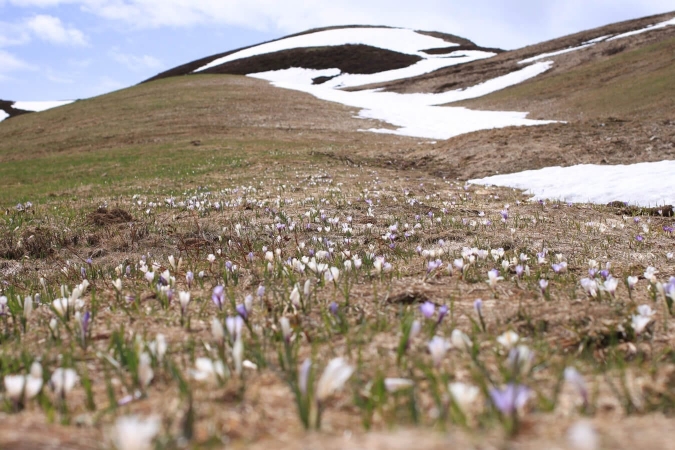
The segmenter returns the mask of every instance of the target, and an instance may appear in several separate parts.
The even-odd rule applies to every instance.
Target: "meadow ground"
[[[280,447],[285,448],[442,448],[672,448],[675,367],[672,303],[674,295],[673,220],[667,211],[548,202],[532,203],[515,190],[474,186],[414,169],[374,166],[348,155],[418,148],[420,140],[355,132],[368,123],[350,117],[354,111],[244,78],[207,76],[159,81],[43,113],[18,117],[0,125],[1,203],[5,212],[0,223],[1,340],[0,375],[3,379],[0,448],[123,448],[128,437],[155,436],[158,448]],[[133,414],[139,422],[120,421]]]

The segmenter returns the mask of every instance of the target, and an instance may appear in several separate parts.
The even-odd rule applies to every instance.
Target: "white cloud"
[[[142,71],[146,69],[159,69],[163,67],[163,63],[157,58],[147,55],[139,56],[120,52],[118,49],[114,48],[109,52],[112,59],[134,71]]]
[[[23,70],[33,70],[36,68],[28,63],[20,59],[8,52],[0,49],[0,73],[6,73],[14,71]]]
[[[71,45],[82,46],[87,45],[86,39],[83,33],[78,29],[71,27],[65,27],[59,18],[48,15],[36,15],[26,21],[26,26],[33,34],[42,40],[61,45]]]

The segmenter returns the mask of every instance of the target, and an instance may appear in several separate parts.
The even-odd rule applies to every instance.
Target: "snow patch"
[[[583,43],[584,44],[592,44],[600,42],[612,36],[613,35],[604,35],[590,40]]]
[[[462,134],[484,129],[499,128],[510,126],[539,125],[554,122],[525,119],[527,112],[476,111],[458,107],[446,107],[437,105],[483,96],[534,77],[551,68],[552,61],[537,63],[522,69],[465,89],[436,94],[403,94],[373,90],[349,92],[322,85],[311,85],[311,79],[321,76],[333,76],[337,69],[317,70],[296,68],[252,74],[248,76],[268,80],[278,87],[305,92],[321,99],[360,108],[359,117],[381,120],[398,127],[394,130],[388,129],[368,129],[367,131],[433,139],[445,139]]]
[[[1,122],[7,118],[9,117],[9,113],[8,115],[4,110],[0,110],[0,122]]]
[[[572,202],[587,202],[603,204],[613,201],[622,201],[640,206],[650,207],[668,204],[675,205],[675,161],[662,161],[620,165],[598,165],[586,164],[567,167],[550,167],[538,170],[530,170],[517,173],[499,175],[468,181],[475,184],[503,186],[521,189],[534,196],[532,200],[554,199]]]
[[[582,49],[593,45],[593,43],[588,43],[583,45],[575,47],[568,48],[554,52],[546,53],[538,55],[522,60],[517,63],[524,64],[533,62],[541,59],[550,57]]]
[[[65,105],[73,102],[73,100],[68,100],[64,101],[17,101],[12,105],[14,109],[19,109],[28,111],[39,112]]]
[[[630,36],[639,34],[657,29],[663,28],[671,25],[675,25],[675,18],[674,18],[667,21],[652,25],[648,26],[644,28],[628,32],[611,37],[606,41],[611,41],[622,38]]]
[[[407,54],[417,55],[421,57],[428,57],[421,50],[433,48],[445,48],[460,45],[456,43],[450,43],[438,38],[421,34],[409,29],[393,28],[346,28],[321,31],[303,35],[291,37],[245,49],[217,59],[193,71],[198,72],[235,60],[290,49],[311,47],[334,46],[353,44],[362,44]]]
[[[675,17],[673,19],[640,29],[613,36],[607,35],[598,37],[585,42],[582,45],[548,53],[538,55],[519,61],[519,64],[524,64],[533,62],[545,58],[567,53],[589,47],[603,41],[607,42],[615,40],[657,29],[663,28],[671,25],[675,25]]]
[[[371,74],[350,74],[346,73],[336,77],[322,84],[322,86],[336,88],[342,88],[360,86],[377,83],[393,81],[406,78],[410,78],[432,72],[439,69],[455,65],[462,64],[480,59],[487,58],[495,55],[495,53],[473,50],[475,51],[457,51],[441,57],[436,56],[423,59],[412,65],[404,68],[392,70]]]

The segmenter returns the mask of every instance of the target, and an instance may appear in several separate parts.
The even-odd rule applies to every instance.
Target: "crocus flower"
[[[159,431],[160,425],[160,418],[152,416],[146,419],[141,419],[136,416],[125,416],[117,419],[115,425],[112,430],[111,437],[112,443],[115,449],[120,450],[150,450],[154,447],[152,442]]]
[[[421,304],[419,309],[423,316],[427,319],[431,319],[434,314],[435,310],[435,306],[432,302],[426,301],[425,302]]]
[[[211,333],[215,341],[222,344],[225,335],[224,330],[222,323],[218,319],[214,317],[211,321]]]
[[[441,324],[440,323],[447,314],[449,311],[449,309],[447,305],[442,305],[439,309],[439,316],[437,322],[437,323]]]
[[[230,316],[226,318],[225,323],[228,332],[232,340],[234,341],[240,336],[244,326],[244,319],[240,316]]]
[[[189,288],[190,288],[194,280],[194,274],[192,271],[188,271],[186,274],[186,280],[188,287]]]
[[[213,289],[212,298],[213,301],[216,306],[221,310],[222,310],[224,301],[224,287],[220,285],[218,285]]]
[[[524,267],[522,265],[518,265],[515,267],[515,271],[518,278],[522,277],[524,271]]]
[[[453,400],[460,408],[462,411],[466,412],[475,401],[480,391],[479,391],[478,387],[468,384],[460,382],[453,382],[448,385],[448,389]]]
[[[138,369],[138,378],[141,386],[145,387],[149,385],[152,380],[154,376],[154,372],[151,366],[151,359],[149,354],[145,352],[142,352],[139,358]]]
[[[549,283],[548,280],[544,279],[540,279],[539,282],[539,286],[542,293],[543,294],[545,293]]]
[[[604,282],[603,281],[602,289],[609,293],[611,295],[610,296],[614,297],[615,295],[616,290],[618,286],[618,279],[614,278],[610,274]]]
[[[450,344],[443,338],[439,336],[435,336],[428,342],[427,346],[432,358],[434,365],[439,366],[448,349],[450,348]]]
[[[591,297],[597,297],[598,287],[597,281],[595,279],[587,278],[581,278],[580,283],[585,292]]]
[[[72,389],[79,380],[79,377],[73,368],[57,368],[52,374],[50,381],[50,384],[55,393],[60,397],[65,397]]]
[[[309,378],[311,367],[311,359],[307,358],[300,367],[298,371],[298,387],[300,391],[305,396],[307,393]]]
[[[338,305],[337,303],[333,301],[329,306],[329,310],[333,315],[337,315],[338,311]]]
[[[588,391],[586,383],[582,375],[573,367],[566,367],[564,371],[564,375],[565,381],[574,387],[579,393],[582,398],[585,406],[588,402]]]
[[[655,313],[650,306],[645,304],[637,307],[638,314],[632,316],[632,326],[636,334],[641,334],[645,329],[652,319],[652,317]]]
[[[290,300],[292,305],[297,308],[301,306],[300,299],[300,295],[297,283],[293,289],[290,295]]]
[[[552,267],[555,273],[565,273],[567,269],[567,262],[563,261],[561,262],[552,264]]]
[[[293,331],[291,327],[289,319],[286,317],[280,317],[279,322],[284,340],[288,343],[292,337]]]
[[[182,314],[185,314],[186,311],[191,299],[190,292],[183,291],[179,291],[179,301],[181,308]]]
[[[478,315],[481,315],[482,313],[482,307],[483,303],[482,299],[476,299],[473,304],[474,308],[474,309]]]
[[[239,316],[240,317],[245,320],[249,319],[248,318],[248,312],[244,304],[237,304],[236,307],[236,311]]]
[[[413,380],[408,379],[404,378],[385,378],[384,381],[385,389],[389,392],[395,392],[412,387],[414,384]]]
[[[519,336],[515,331],[509,330],[497,337],[497,342],[508,350],[510,350],[519,340]]]
[[[505,279],[503,277],[499,276],[499,273],[497,269],[493,269],[489,271],[488,272],[488,280],[486,280],[486,281],[493,290],[496,286],[498,281]]]
[[[195,369],[189,371],[190,375],[197,381],[216,381],[225,377],[226,373],[225,367],[222,361],[218,360],[215,361],[209,358],[204,357],[200,357],[195,360]]]
[[[534,360],[534,352],[530,348],[525,345],[519,345],[510,349],[507,361],[509,368],[515,373],[528,373]]]
[[[471,348],[473,344],[470,338],[465,333],[458,329],[454,329],[451,334],[450,341],[453,347],[459,350],[467,350]]]
[[[489,393],[492,401],[496,408],[504,415],[512,415],[526,404],[530,395],[530,390],[526,386],[517,384],[509,383],[502,390],[494,387],[489,389]]]
[[[627,287],[628,285],[629,290],[631,290],[634,288],[638,281],[638,277],[636,276],[628,276],[626,279]]]
[[[354,371],[354,367],[349,365],[343,358],[333,358],[327,365],[317,383],[316,394],[316,398],[318,402],[322,402],[337,391],[341,389],[345,382],[350,378]]]

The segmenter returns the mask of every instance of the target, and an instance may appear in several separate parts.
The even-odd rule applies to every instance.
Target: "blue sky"
[[[388,25],[448,32],[468,38],[481,45],[508,48],[515,48],[613,22],[675,10],[672,0],[525,0],[504,2],[500,0],[418,0],[414,2],[393,0],[210,0],[0,0],[0,99],[21,100],[58,100],[90,97],[135,84],[161,71],[198,58],[321,26],[345,24],[365,24]]]

